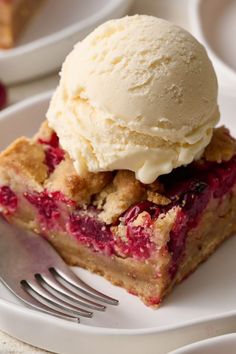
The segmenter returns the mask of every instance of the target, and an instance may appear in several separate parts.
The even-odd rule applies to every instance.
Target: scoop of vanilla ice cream
[[[101,25],[83,40],[76,45],[63,64],[60,83],[52,99],[47,115],[49,124],[58,134],[62,147],[69,153],[79,174],[83,175],[88,171],[94,172],[127,169],[135,172],[137,179],[144,183],[152,183],[159,175],[169,173],[173,168],[187,164],[199,157],[211,138],[213,128],[217,123],[219,115],[217,103],[217,82],[215,72],[203,46],[186,31],[164,20],[144,15],[136,15],[109,21]]]

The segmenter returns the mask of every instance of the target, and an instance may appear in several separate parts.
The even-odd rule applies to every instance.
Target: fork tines
[[[107,305],[118,305],[118,301],[94,289],[85,283],[73,273],[47,241],[41,237],[8,224],[5,220],[0,219],[0,277],[2,281],[14,294],[28,305],[42,311],[60,318],[78,322],[80,316],[89,318],[93,316],[93,311],[105,311]]]

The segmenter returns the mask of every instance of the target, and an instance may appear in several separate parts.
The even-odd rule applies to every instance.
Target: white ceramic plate
[[[71,50],[74,44],[85,36],[95,27],[101,23],[111,18],[121,17],[126,13],[134,0],[47,0],[42,5],[25,30],[15,48],[6,50],[0,50],[0,78],[7,84],[20,81],[27,80],[33,77],[40,76],[53,71],[60,67],[66,56]]]
[[[220,354],[224,353],[231,354],[235,354],[236,350],[236,334],[234,333],[209,339],[191,344],[187,346],[185,346],[170,353],[168,354]]]
[[[205,45],[217,71],[220,84],[220,86],[224,86],[236,90],[236,47],[235,43],[236,31],[236,0],[228,0],[224,1],[220,0],[189,0],[189,20],[193,34]]]
[[[109,307],[105,313],[97,313],[92,320],[81,320],[81,324],[77,325],[28,309],[14,298],[4,287],[0,285],[0,329],[24,341],[34,345],[54,352],[70,354],[74,353],[87,354],[91,353],[116,354],[120,353],[151,354],[165,353],[182,345],[209,337],[226,333],[236,329],[236,259],[235,255],[236,243],[236,238],[232,237],[214,255],[183,283],[175,288],[174,292],[168,297],[160,309],[154,310],[145,306],[134,296],[130,295],[124,290],[114,286],[102,278],[79,269],[75,269],[85,281],[102,291],[120,300],[120,305],[116,307]],[[0,113],[0,150],[16,137],[23,134],[29,136],[36,132],[40,123],[44,118],[51,93],[46,93],[22,102]],[[236,136],[235,114],[236,110],[236,97],[220,95],[220,105],[224,123],[231,128],[232,133]]]

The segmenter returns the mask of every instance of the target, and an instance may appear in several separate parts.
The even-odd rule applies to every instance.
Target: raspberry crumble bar
[[[0,154],[0,211],[6,219],[46,237],[70,265],[77,265],[104,276],[113,283],[126,288],[129,292],[138,296],[149,306],[157,307],[175,284],[181,281],[212,253],[224,240],[236,231],[235,211],[236,213],[236,143],[226,128],[222,127],[214,129],[213,137],[200,160],[194,162],[187,166],[175,169],[170,174],[159,177],[154,183],[145,185],[136,180],[133,172],[122,170],[113,172],[89,173],[87,178],[82,178],[75,172],[72,162],[66,152],[61,149],[57,136],[45,122],[36,136],[32,140],[21,137]]]
[[[44,0],[0,0],[0,48],[10,48],[14,46],[15,42],[27,23],[34,14],[37,9]]]

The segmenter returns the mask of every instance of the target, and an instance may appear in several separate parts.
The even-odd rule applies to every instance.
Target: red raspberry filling
[[[44,191],[40,193],[35,192],[33,193],[25,193],[24,195],[27,200],[33,205],[37,208],[39,214],[44,220],[56,219],[58,218],[60,214],[59,212],[57,203],[53,193],[52,194],[48,193]]]
[[[74,208],[76,204],[74,201],[70,200],[64,196],[61,192],[57,191],[58,192],[51,192],[51,193],[46,190],[39,193],[34,191],[33,193],[29,192],[24,193],[24,197],[27,199],[29,203],[36,207],[39,215],[39,220],[42,226],[43,231],[46,230],[63,230],[65,223],[64,219],[65,219],[73,206]]]
[[[49,173],[52,173],[57,165],[63,160],[64,160],[64,151],[60,148],[48,147],[45,153],[45,162],[48,167]]]
[[[128,225],[127,228],[126,235],[127,241],[125,242],[120,239],[116,239],[116,249],[118,254],[124,257],[132,257],[138,260],[144,260],[150,258],[151,254],[155,247],[150,238],[150,229],[146,229],[142,226],[132,226]]]
[[[7,102],[7,91],[5,86],[0,82],[0,110],[4,108],[6,106]]]
[[[163,206],[157,205],[147,201],[140,202],[127,210],[123,217],[125,225],[128,225],[127,232],[128,238],[130,229],[134,229],[132,222],[136,219],[138,215],[144,211],[148,212],[153,223],[157,219],[160,213],[166,213],[175,206],[180,207],[175,224],[174,224],[170,233],[170,240],[168,243],[168,249],[172,256],[172,264],[170,268],[170,274],[173,278],[178,268],[178,264],[184,252],[186,236],[190,230],[198,225],[199,220],[211,197],[216,198],[221,198],[232,189],[236,181],[236,157],[233,157],[230,161],[219,164],[217,163],[206,163],[202,164],[194,163],[186,167],[181,167],[175,170],[171,173],[160,178],[163,184],[168,196],[172,201],[169,205]],[[141,253],[137,251],[138,247],[126,246],[129,252],[123,251],[129,256],[137,256],[134,258],[149,258],[154,247],[147,233],[141,228],[131,232],[135,235],[134,239],[137,245],[142,242],[141,246],[143,257],[141,257]]]
[[[17,198],[14,192],[7,186],[4,186],[0,187],[0,203],[5,209],[5,213],[8,214],[12,214],[16,211],[17,207]]]
[[[69,218],[67,225],[67,229],[69,233],[76,237],[81,243],[85,244],[89,247],[93,248],[96,251],[104,251],[108,255],[114,254],[114,242],[110,227],[101,222],[94,217],[73,213]]]
[[[37,208],[40,221],[44,229],[51,230],[60,229],[68,232],[82,243],[90,247],[95,251],[100,251],[110,255],[115,254],[121,257],[132,257],[139,260],[144,260],[149,258],[156,246],[151,239],[153,224],[161,213],[166,213],[175,206],[180,208],[175,222],[170,233],[170,239],[168,243],[168,249],[172,256],[172,264],[170,268],[170,276],[174,276],[178,268],[179,261],[184,253],[186,237],[189,230],[197,226],[203,212],[211,198],[221,198],[232,189],[236,181],[236,156],[229,161],[220,164],[214,163],[194,163],[186,167],[178,168],[171,173],[160,178],[167,195],[172,202],[168,205],[157,205],[148,201],[143,201],[129,208],[114,225],[106,225],[98,219],[98,212],[93,206],[86,210],[76,208],[76,202],[67,199],[61,192],[50,193],[46,190],[40,193],[34,192],[24,194],[26,200]],[[17,207],[17,198],[8,186],[2,186],[0,190],[0,204],[4,206],[8,213],[13,213]],[[123,226],[126,233],[122,236],[113,234],[113,230],[119,224]],[[136,218],[145,211],[146,215],[141,225],[133,225]],[[56,150],[58,142],[54,135],[50,142]]]
[[[38,140],[40,144],[42,144],[46,146],[45,153],[45,163],[48,167],[49,174],[50,173],[52,173],[57,165],[63,160],[65,155],[64,150],[60,148],[59,144],[59,140],[58,137],[55,132],[54,132],[48,141],[46,140],[40,139]]]
[[[112,232],[110,226],[99,221],[96,215],[92,216],[81,215],[78,210],[78,213],[73,213],[69,218],[67,225],[67,231],[74,236],[81,242],[92,248],[96,251],[104,251],[107,255],[116,254],[122,257],[132,257],[140,260],[149,258],[153,249],[153,245],[150,240],[150,236],[148,230],[145,230],[145,227],[139,226],[136,227],[128,225],[124,241],[119,237],[115,237]]]
[[[153,297],[149,297],[148,302],[150,305],[157,305],[161,303],[161,298],[158,296],[151,296]]]
[[[138,215],[144,211],[148,212],[151,217],[153,218],[153,217],[157,218],[162,211],[162,208],[159,206],[151,202],[147,201],[143,201],[131,207],[125,212],[124,217],[124,224],[127,225],[130,223],[131,223],[136,219]]]
[[[174,201],[167,207],[167,209],[175,205],[180,206],[181,210],[178,215],[175,223],[170,233],[170,240],[168,244],[169,251],[172,253],[172,264],[170,270],[170,274],[173,278],[178,268],[178,264],[184,252],[186,236],[189,230],[197,226],[200,218],[211,197],[214,198],[221,198],[232,189],[236,181],[236,157],[234,156],[230,161],[219,164],[217,163],[203,163],[205,164],[194,163],[186,167],[178,168],[169,175],[163,176],[161,179],[165,186],[165,190],[169,192],[169,198]]]
[[[59,139],[56,133],[54,132],[53,132],[49,140],[46,140],[39,138],[38,141],[41,145],[42,144],[48,145],[52,147],[56,147],[55,148],[59,147]]]

